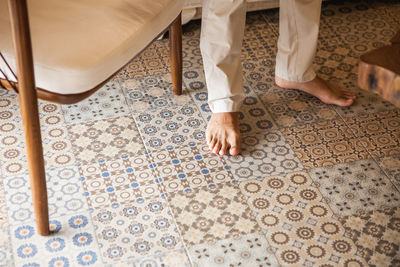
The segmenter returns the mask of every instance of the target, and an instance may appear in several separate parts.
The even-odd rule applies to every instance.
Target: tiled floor
[[[224,266],[400,266],[400,110],[377,96],[357,88],[357,61],[361,53],[386,43],[400,26],[400,1],[329,1],[323,5],[319,46],[314,64],[322,77],[353,90],[359,98],[352,107],[342,108],[324,104],[315,98],[297,91],[280,89],[273,84],[278,22],[278,10],[269,10],[248,14],[242,57],[246,91],[240,115],[244,149],[240,156],[222,157],[210,153],[205,142],[205,129],[210,113],[199,45],[200,23],[195,21],[184,26],[183,48],[184,56],[184,95],[172,96],[167,40],[157,41],[93,96],[75,105],[59,105],[41,101],[40,109],[48,186],[50,215],[52,233],[48,238],[37,235],[32,208],[23,131],[17,98],[13,92],[0,89],[0,266],[128,266],[201,267]]]

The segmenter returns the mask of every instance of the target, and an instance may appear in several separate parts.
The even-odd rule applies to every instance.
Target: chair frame
[[[50,234],[49,223],[47,190],[40,125],[38,107],[38,98],[62,104],[70,104],[78,102],[89,96],[100,88],[125,66],[94,88],[81,94],[65,95],[50,92],[36,87],[35,84],[34,69],[27,3],[27,0],[8,0],[11,22],[12,34],[15,50],[18,78],[18,82],[12,84],[18,88],[18,95],[24,127],[28,160],[32,198],[38,233],[45,236]],[[182,95],[182,35],[181,12],[169,27],[164,31],[169,30],[170,48],[170,64],[172,78],[173,92],[176,95]],[[0,84],[9,89],[13,88],[5,79],[0,79]]]

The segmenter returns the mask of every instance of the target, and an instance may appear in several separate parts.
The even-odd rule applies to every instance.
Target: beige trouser
[[[203,0],[203,8],[201,38],[200,47],[203,59],[204,70],[208,89],[208,102],[213,113],[238,111],[244,92],[240,55],[245,23],[246,0]],[[314,58],[317,46],[321,5],[321,0],[280,0],[278,52],[276,59],[276,75],[289,81],[300,82],[306,82],[312,80],[316,75],[312,67],[312,62]]]

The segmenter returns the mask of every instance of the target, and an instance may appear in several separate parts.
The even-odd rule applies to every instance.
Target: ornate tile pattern
[[[399,110],[379,97],[357,87],[357,67],[359,55],[370,49],[382,46],[400,25],[400,5],[397,0],[369,1],[324,1],[318,49],[314,63],[318,74],[355,92],[359,98],[353,106],[345,108],[326,105],[317,99],[299,91],[282,89],[274,85],[276,44],[278,36],[278,9],[248,13],[242,53],[245,96],[240,114],[244,151],[237,157],[222,157],[210,153],[204,139],[205,125],[211,114],[207,102],[207,91],[199,45],[200,21],[195,21],[183,26],[183,41],[184,95],[177,97],[171,94],[168,38],[163,38],[155,42],[127,65],[106,85],[86,100],[74,105],[59,105],[41,101],[39,106],[47,174],[52,235],[43,238],[36,234],[32,213],[23,128],[16,93],[0,89],[0,260],[0,266],[128,266],[132,267],[273,266],[400,266],[399,247],[400,132]]]
[[[92,215],[95,226],[97,239],[100,245],[103,258],[106,263],[116,262],[134,257],[135,259],[175,251],[173,250],[182,249],[183,245],[176,227],[173,222],[173,219],[166,202],[159,199],[153,200],[142,200],[113,209],[106,208],[96,209],[92,211]]]
[[[4,179],[0,180],[0,228],[8,222],[7,210],[5,193],[4,188],[3,180]],[[0,174],[1,176],[1,171]]]
[[[163,192],[190,191],[196,188],[205,186],[212,187],[218,184],[232,181],[233,177],[226,162],[223,157],[210,153],[208,146],[204,143],[198,143],[196,144],[189,144],[189,146],[177,147],[175,149],[171,149],[153,152],[151,155],[153,160],[153,164],[156,177],[157,177]]]
[[[353,214],[357,214],[363,211],[368,211],[390,207],[395,207],[400,205],[400,191],[399,193],[374,160],[362,160],[350,163],[339,164],[329,167],[317,168],[310,170],[311,177],[314,181],[313,185],[318,188],[324,197],[324,201],[328,203],[334,213],[339,216],[349,216]]]
[[[90,208],[95,209],[106,207],[116,207],[130,203],[143,201],[144,199],[158,197],[161,195],[158,184],[159,181],[155,178],[153,169],[154,167],[150,159],[147,154],[137,154],[133,157],[123,157],[119,159],[107,161],[101,160],[95,164],[79,166],[79,168],[83,185],[84,193],[87,198],[88,204]]]
[[[148,48],[143,51],[141,55],[137,57],[127,64],[117,75],[118,79],[121,81],[128,79],[135,78],[143,77],[165,73],[169,73],[169,56],[168,39],[165,38],[154,42]]]
[[[371,154],[377,157],[381,157],[393,155],[400,153],[400,112],[397,108],[393,110],[385,111],[372,114],[367,114],[356,116],[358,117],[345,118],[346,123],[365,147],[366,147]]]
[[[382,169],[387,173],[392,182],[393,182],[399,191],[400,191],[400,154],[396,155],[385,157],[379,159],[379,164]]]
[[[167,196],[174,216],[185,243],[189,245],[194,245],[213,242],[233,237],[255,232],[259,230],[253,214],[249,209],[236,183],[226,183],[222,184],[218,184],[212,187],[200,187],[187,192],[183,191],[171,193]]]
[[[368,266],[400,266],[400,208],[391,208],[366,212],[357,215],[344,217],[342,220],[343,225],[345,229],[345,236],[353,240],[357,247],[357,255],[358,255],[366,259]]]
[[[86,164],[95,162],[99,160],[110,160],[119,158],[122,156],[130,156],[143,150],[143,144],[138,131],[134,120],[131,115],[126,115],[124,116],[81,123],[72,125],[68,125],[69,135],[73,145],[76,158],[78,163]]]
[[[242,104],[239,111],[239,125],[241,134],[246,135],[257,132],[271,130],[276,128],[270,115],[258,97],[250,88],[250,86],[245,83],[244,88],[245,93],[244,94]],[[184,82],[185,82],[189,92],[200,111],[204,119],[208,121],[210,119],[212,112],[207,102],[208,100],[208,96],[205,78],[202,70],[192,70],[184,73]]]
[[[339,120],[335,120],[331,121],[328,121],[288,128],[281,128],[280,130],[283,134],[295,153],[302,163],[304,167],[308,169],[325,166],[331,166],[335,164],[353,161],[370,157],[366,149],[360,141],[353,134],[343,121]]]
[[[195,267],[208,266],[277,266],[278,264],[274,254],[266,242],[265,237],[258,233],[254,233],[252,234],[245,235],[218,241],[212,244],[201,244],[190,247],[189,251],[192,256],[192,260]]]
[[[337,119],[340,117],[331,106],[325,104],[318,99],[312,96],[297,90],[287,89],[283,89],[274,84],[274,70],[275,60],[271,58],[264,59],[253,62],[249,60],[243,64],[244,74],[249,84],[251,89],[255,91],[259,96],[266,109],[276,124],[281,127],[288,127],[321,121]]]
[[[152,255],[153,256],[141,258],[137,260],[132,259],[125,262],[123,261],[116,262],[112,264],[105,266],[110,267],[144,267],[150,266],[150,267],[154,266],[175,267],[187,267],[192,266],[185,250],[181,249],[182,250],[176,250],[168,253]]]
[[[262,178],[273,175],[301,170],[304,168],[283,136],[279,131],[270,131],[272,132],[262,133],[255,135],[242,137],[242,152],[236,156],[227,157],[226,160],[229,165],[235,179],[242,181],[249,179]]]
[[[205,139],[205,133],[206,125],[199,112],[196,107],[196,106],[188,104],[175,108],[171,107],[155,110],[150,110],[136,114],[135,117],[145,145],[147,149],[152,151],[157,150],[161,150],[177,146],[188,145],[189,143],[201,141]]]
[[[174,106],[187,104],[191,102],[191,98],[185,92],[184,90],[182,96],[175,96],[172,92],[172,87],[171,76],[168,72],[168,74],[131,79],[126,80],[122,82],[122,87],[126,95],[130,105],[131,110],[136,113],[139,112],[144,112],[150,109],[155,110],[165,108],[170,108]]]
[[[122,91],[118,82],[109,82],[98,90],[91,96],[84,100],[75,104],[67,105],[61,105],[62,109],[66,123],[73,124],[81,122],[96,120],[124,115],[129,112]]]
[[[11,251],[11,245],[9,233],[9,227],[8,223],[3,222],[3,223],[0,227],[0,266],[12,266],[13,264],[13,259]]]
[[[35,229],[36,225],[34,221],[29,222],[17,225],[10,226],[11,238],[13,245],[12,249],[16,266],[97,266],[101,265],[102,259],[98,247],[91,219],[86,214],[78,213],[71,216],[57,217],[50,220],[50,228],[53,234],[47,237],[39,236]]]
[[[326,264],[330,266],[366,266],[363,258],[356,256],[356,247],[352,240],[343,236],[344,230],[340,222],[332,218],[332,212],[327,204],[322,202],[322,196],[316,188],[312,186],[312,180],[306,172],[296,172],[282,176],[274,176],[259,180],[249,180],[240,184],[240,190],[246,197],[250,209],[256,213],[258,223],[265,231],[266,237],[280,264],[284,266],[309,266]]]
[[[25,147],[25,136],[22,123],[22,119],[20,114],[19,105],[15,96],[11,94],[11,97],[4,98],[0,98],[0,151],[1,155],[0,159],[2,174],[12,176],[26,172],[28,169]],[[64,118],[61,111],[60,105],[41,101],[39,101],[39,108],[41,128],[43,149],[46,167],[50,168],[68,166],[75,163],[75,158],[73,154],[71,142],[68,138],[68,131],[65,129]]]
[[[78,168],[73,166],[56,169],[46,169],[46,179],[48,199],[49,216],[61,216],[81,212],[87,209],[87,204],[83,196]],[[10,223],[21,223],[34,219],[32,197],[30,187],[29,174],[7,177],[4,181],[5,185],[9,218]]]

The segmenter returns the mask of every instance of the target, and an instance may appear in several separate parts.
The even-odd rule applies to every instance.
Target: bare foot
[[[239,120],[239,116],[238,112],[227,112],[225,113],[214,113],[211,118],[208,124],[206,134],[206,139],[209,146],[212,151],[217,154],[224,155],[228,153],[228,150],[230,155],[237,155],[240,151],[240,141]]]
[[[300,83],[302,82],[293,82],[287,81],[281,78],[276,76],[275,79],[275,83],[280,87],[288,89],[296,89],[301,90],[314,96],[318,98],[323,102],[327,104],[332,104],[340,106],[349,106],[353,104],[356,97],[352,92],[338,86],[339,85],[330,84],[317,76],[312,80],[308,82]]]

